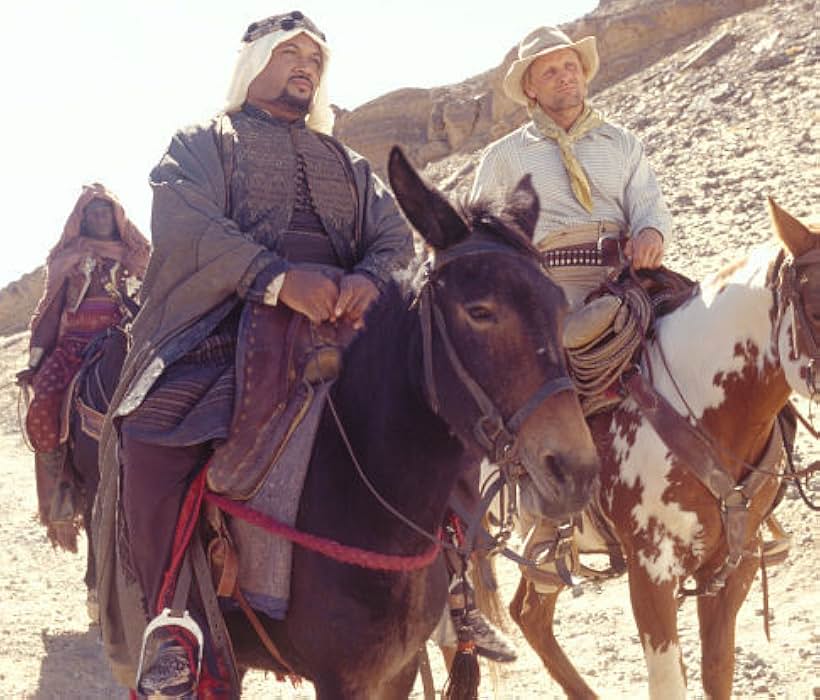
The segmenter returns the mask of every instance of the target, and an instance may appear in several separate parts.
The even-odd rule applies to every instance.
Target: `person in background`
[[[150,252],[149,243],[127,216],[117,197],[102,184],[95,183],[84,186],[58,242],[49,253],[46,264],[45,288],[31,319],[28,367],[18,374],[18,383],[31,387],[32,395],[25,422],[26,435],[35,452],[40,516],[44,524],[71,514],[63,512],[68,505],[45,501],[45,495],[53,490],[43,486],[58,479],[62,471],[66,448],[61,435],[61,415],[66,390],[82,364],[85,348],[98,333],[121,322],[135,308],[134,299],[146,269]]]

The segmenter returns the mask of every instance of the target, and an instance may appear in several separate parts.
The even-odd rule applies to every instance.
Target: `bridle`
[[[506,421],[492,400],[465,368],[452,343],[443,314],[437,303],[434,288],[442,269],[455,260],[469,256],[505,254],[521,258],[523,254],[484,236],[474,241],[475,237],[438,253],[434,264],[427,269],[427,278],[414,303],[418,305],[421,329],[424,379],[424,391],[431,410],[440,416],[440,406],[432,362],[434,334],[440,338],[453,371],[467,391],[478,409],[479,415],[473,427],[473,435],[499,470],[499,475],[483,497],[477,512],[472,515],[472,523],[478,523],[490,505],[493,496],[505,487],[511,487],[523,470],[517,457],[517,444],[518,432],[525,421],[548,397],[561,391],[575,391],[574,384],[567,374],[548,380]],[[441,548],[456,551],[461,556],[468,556],[473,547],[473,536],[466,538],[467,549],[442,540],[440,535],[428,532],[389,503],[370,480],[358,459],[330,394],[327,395],[328,406],[359,478],[373,496],[386,510],[412,530]],[[502,545],[508,533],[503,533],[497,538],[490,537],[501,553],[520,563],[531,564]]]
[[[537,408],[552,395],[564,391],[575,391],[575,386],[566,372],[557,377],[546,380],[507,420],[496,405],[464,366],[452,342],[443,313],[438,303],[435,290],[441,271],[456,260],[462,260],[466,257],[503,254],[521,258],[525,255],[488,238],[474,235],[469,241],[458,244],[437,253],[434,264],[428,271],[428,278],[421,290],[418,299],[423,347],[424,387],[428,402],[434,413],[440,415],[439,392],[436,383],[433,362],[433,345],[436,338],[442,343],[448,361],[455,376],[468,393],[477,409],[478,417],[473,425],[472,434],[485,452],[491,462],[505,469],[518,465],[518,438],[521,427]]]
[[[817,365],[820,361],[820,344],[814,334],[811,323],[807,316],[800,292],[805,280],[803,276],[803,269],[811,265],[820,264],[820,249],[814,248],[798,256],[784,259],[777,273],[777,280],[774,288],[777,299],[777,318],[775,323],[776,343],[778,341],[782,324],[787,317],[788,309],[791,308],[792,318],[792,340],[795,353],[806,355],[809,359],[806,382],[812,400],[820,391],[818,387]]]

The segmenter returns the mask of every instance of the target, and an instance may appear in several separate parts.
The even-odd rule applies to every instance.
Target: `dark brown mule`
[[[367,328],[346,352],[343,373],[332,390],[332,399],[362,470],[387,502],[426,531],[434,534],[443,522],[448,496],[462,470],[475,466],[489,450],[508,455],[527,470],[526,483],[545,514],[553,517],[579,510],[589,499],[599,462],[575,394],[569,385],[559,340],[565,304],[561,290],[544,275],[530,242],[539,204],[527,177],[498,214],[477,210],[462,217],[417,175],[398,149],[392,150],[389,166],[390,181],[403,210],[437,255],[421,296],[430,313],[430,335],[424,338],[422,315],[411,291],[393,283],[367,318]],[[446,600],[447,578],[442,556],[426,569],[396,573],[358,568],[296,546],[293,555],[290,605],[285,621],[262,620],[291,669],[314,684],[319,699],[407,698],[416,676],[418,652],[440,618]],[[298,529],[355,547],[388,554],[411,556],[428,550],[431,543],[385,509],[360,479],[334,419],[327,408],[320,424],[296,524]],[[240,612],[226,615],[239,666],[274,669],[276,665]],[[480,417],[489,409],[478,401],[475,386],[506,421],[511,434],[503,441],[488,445],[478,426],[495,433]]]
[[[808,397],[816,394],[820,306],[820,237],[771,203],[771,213],[778,240],[703,282],[698,293],[676,311],[661,319],[644,358],[644,369],[650,366],[654,387],[705,438],[702,459],[689,462],[665,444],[632,397],[611,413],[593,417],[591,426],[602,461],[601,502],[626,556],[632,605],[647,664],[650,696],[664,700],[686,696],[686,680],[677,627],[677,596],[688,577],[694,580],[700,626],[704,694],[711,698],[730,698],[733,679],[736,617],[759,566],[760,526],[778,491],[777,463],[767,462],[765,455],[777,416],[793,391]],[[553,620],[558,593],[537,593],[534,584],[523,577],[509,610],[551,675],[571,698],[595,697],[560,647],[554,635]],[[722,476],[713,471],[711,489],[695,473],[714,456]],[[713,493],[736,484],[750,487],[733,492],[721,503]],[[602,542],[581,542],[582,551],[606,551]],[[738,557],[731,551],[730,538],[741,544]],[[725,511],[736,511],[724,520]]]

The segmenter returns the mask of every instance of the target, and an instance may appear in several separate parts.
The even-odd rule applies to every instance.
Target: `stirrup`
[[[156,631],[164,627],[177,627],[189,632],[194,638],[198,645],[195,678],[195,682],[198,682],[200,675],[204,650],[204,635],[200,626],[187,610],[183,610],[181,614],[165,607],[162,612],[150,621],[143,635],[135,684],[138,688],[143,675],[146,650],[150,636]]]
[[[787,557],[791,546],[792,536],[786,532],[780,524],[771,513],[764,523],[769,530],[772,536],[772,540],[763,540],[761,555],[766,565],[769,566],[782,563]]]
[[[762,549],[762,556],[767,566],[775,565],[784,562],[788,555],[791,543],[791,535],[763,542]]]

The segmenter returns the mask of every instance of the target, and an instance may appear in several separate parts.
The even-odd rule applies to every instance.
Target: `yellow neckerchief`
[[[573,152],[573,144],[591,130],[605,123],[603,117],[586,103],[582,112],[567,132],[562,128],[537,105],[529,109],[530,116],[542,135],[556,141],[559,147],[562,161],[569,176],[572,190],[576,198],[588,212],[592,212],[593,207],[589,182],[583,168]]]

